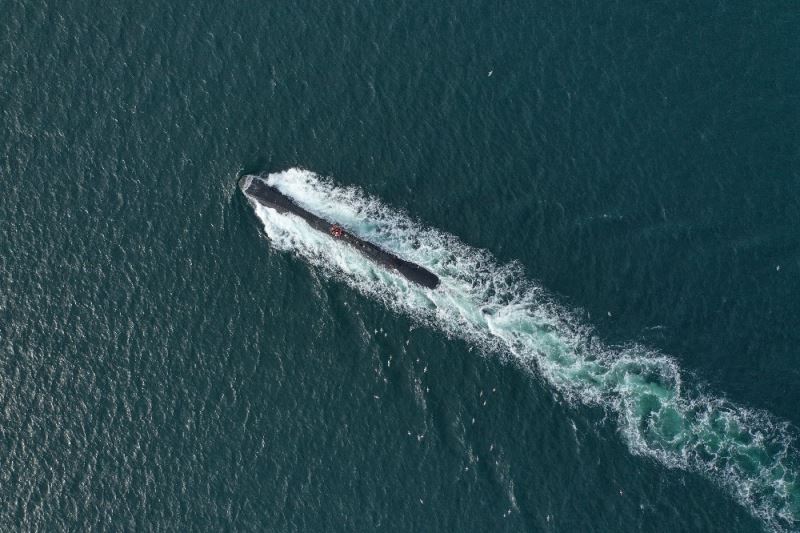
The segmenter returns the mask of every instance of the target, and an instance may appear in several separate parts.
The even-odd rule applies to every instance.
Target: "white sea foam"
[[[791,427],[766,413],[745,408],[685,386],[675,359],[634,344],[621,347],[606,346],[592,335],[589,327],[547,295],[546,291],[527,280],[518,264],[498,265],[488,252],[468,247],[451,235],[424,227],[404,213],[391,208],[355,188],[337,187],[332,181],[300,168],[268,175],[264,179],[310,211],[345,226],[348,230],[436,273],[443,283],[435,290],[424,289],[369,261],[349,246],[315,230],[294,215],[283,215],[252,202],[274,247],[300,255],[323,272],[448,335],[466,339],[489,353],[502,354],[548,383],[561,397],[574,404],[595,404],[610,410],[632,453],[652,457],[667,466],[699,472],[716,481],[774,531],[790,531],[800,526],[800,459]]]

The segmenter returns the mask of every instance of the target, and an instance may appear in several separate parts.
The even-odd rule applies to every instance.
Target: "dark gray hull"
[[[342,229],[337,235],[332,237],[346,242],[375,262],[398,273],[408,280],[427,288],[434,289],[439,285],[440,281],[436,275],[419,265],[406,261],[391,253]],[[249,176],[245,176],[240,182],[240,186],[246,195],[264,206],[274,209],[281,213],[291,213],[303,219],[313,228],[319,231],[330,234],[334,224],[305,210],[275,188],[267,184],[261,179]]]

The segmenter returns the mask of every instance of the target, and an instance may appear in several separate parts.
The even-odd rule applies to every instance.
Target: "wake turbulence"
[[[668,467],[696,472],[716,482],[768,527],[776,531],[796,531],[800,523],[800,456],[796,447],[795,428],[764,411],[749,409],[686,383],[675,359],[633,342],[621,347],[605,345],[582,320],[549,297],[544,289],[529,281],[519,265],[498,265],[489,252],[467,246],[453,236],[421,225],[403,213],[353,187],[345,188],[302,168],[260,176],[245,176],[239,183],[275,248],[297,254],[320,271],[449,336],[463,339],[485,352],[512,358],[519,366],[541,377],[559,396],[574,405],[597,405],[607,410],[632,454],[648,456]],[[340,223],[348,231],[327,221]]]

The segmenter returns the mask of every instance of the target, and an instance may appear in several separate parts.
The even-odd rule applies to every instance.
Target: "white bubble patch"
[[[260,177],[311,212],[344,226],[347,230],[439,275],[442,284],[435,290],[424,289],[371,262],[348,245],[309,227],[301,218],[266,208],[249,199],[274,247],[297,254],[325,273],[425,324],[478,345],[482,350],[508,357],[549,384],[561,397],[574,404],[596,404],[610,411],[631,451],[657,460],[668,467],[699,472],[725,488],[754,515],[775,531],[794,531],[800,524],[800,460],[792,427],[765,412],[749,409],[685,386],[675,359],[635,344],[619,347],[606,346],[591,334],[591,328],[548,296],[546,291],[527,280],[519,264],[499,265],[488,252],[466,246],[453,236],[421,225],[400,210],[392,209],[357,188],[336,186],[332,181],[300,168]]]

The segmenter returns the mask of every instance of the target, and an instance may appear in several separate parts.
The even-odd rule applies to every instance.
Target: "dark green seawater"
[[[7,531],[739,531],[800,530],[797,428],[800,424],[800,10],[795,2],[401,2],[46,2],[3,0],[0,21],[0,530]],[[294,250],[277,247],[236,185],[239,175],[308,168],[335,192],[349,186],[380,201],[380,213],[397,213],[436,231],[440,272],[448,272],[437,304],[398,304],[385,287],[379,294]],[[506,329],[463,333],[456,313],[485,308],[496,318],[529,292],[539,294]],[[489,288],[467,304],[452,297],[473,272]],[[658,360],[679,371],[680,384],[662,382]],[[622,357],[636,361],[610,378],[609,365]],[[573,348],[589,367],[569,364]]]

